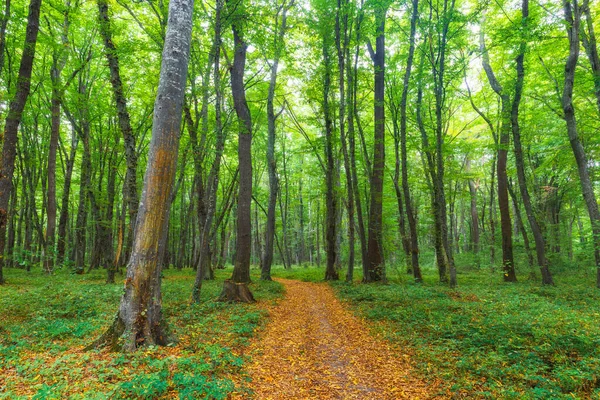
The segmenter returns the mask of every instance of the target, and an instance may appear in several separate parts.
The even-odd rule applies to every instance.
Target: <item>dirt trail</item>
[[[265,329],[251,345],[248,351],[253,358],[248,370],[252,381],[250,385],[255,394],[255,398],[260,400],[277,399],[424,399],[432,396],[423,382],[412,376],[408,357],[386,341],[378,339],[370,334],[365,322],[353,316],[336,298],[331,288],[326,284],[304,282],[280,279],[286,290],[286,296],[277,306],[271,309],[271,320]]]

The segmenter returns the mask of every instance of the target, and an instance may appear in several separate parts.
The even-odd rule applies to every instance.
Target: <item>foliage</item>
[[[35,398],[39,399],[94,398],[152,399],[176,395],[183,399],[226,399],[229,393],[244,391],[243,367],[248,358],[241,352],[256,331],[268,318],[264,306],[282,296],[282,287],[277,282],[263,282],[253,276],[256,282],[251,288],[262,305],[239,305],[214,302],[221,287],[222,278],[229,274],[230,270],[218,271],[217,280],[204,282],[201,304],[191,306],[189,296],[194,271],[165,270],[163,282],[166,316],[179,341],[175,346],[164,348],[151,347],[134,354],[122,354],[103,351],[81,352],[81,348],[95,338],[111,319],[122,291],[121,286],[105,284],[103,271],[94,271],[91,275],[78,276],[62,271],[51,277],[45,275],[38,269],[30,273],[14,270],[10,273],[11,283],[0,294],[0,375],[0,399]]]
[[[338,283],[333,286],[341,298],[347,301],[358,314],[374,322],[374,329],[412,353],[418,371],[426,377],[443,382],[442,392],[460,398],[547,399],[600,397],[600,329],[597,323],[598,315],[596,305],[600,299],[600,293],[586,285],[587,277],[572,270],[556,277],[566,283],[563,287],[542,287],[536,282],[523,279],[518,285],[503,284],[484,270],[459,274],[461,286],[454,291],[438,283],[433,270],[426,274],[424,284],[398,283],[396,279],[386,285],[350,285]]]

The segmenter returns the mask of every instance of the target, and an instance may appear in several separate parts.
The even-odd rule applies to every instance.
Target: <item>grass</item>
[[[98,336],[112,320],[122,291],[122,285],[105,285],[102,270],[84,276],[72,275],[64,270],[49,278],[37,268],[30,273],[9,268],[6,273],[9,284],[0,289],[0,399],[110,399],[199,398],[224,399],[233,392],[245,396],[247,389],[243,366],[248,360],[243,351],[249,340],[267,319],[265,305],[281,297],[283,289],[277,282],[261,282],[254,268],[252,290],[259,303],[251,306],[213,302],[221,288],[221,282],[231,271],[217,271],[217,280],[204,283],[201,305],[191,305],[189,300],[194,271],[164,271],[163,295],[165,315],[180,341],[175,347],[149,348],[132,355],[98,351],[82,352],[81,348]],[[424,284],[416,284],[399,268],[388,268],[389,284],[331,283],[337,294],[359,315],[373,322],[372,327],[412,354],[416,372],[424,378],[443,383],[441,395],[459,398],[520,399],[575,399],[600,398],[600,293],[593,285],[593,273],[581,273],[565,266],[555,275],[557,287],[543,287],[536,281],[527,280],[528,271],[522,271],[516,284],[503,284],[499,271],[459,269],[459,289],[453,290],[439,283],[430,262],[423,262],[425,275]],[[306,281],[323,280],[324,268],[298,267],[287,270],[274,266],[273,276]],[[361,281],[360,271],[357,267],[354,281]]]
[[[259,303],[255,305],[226,304],[213,301],[220,291],[223,279],[230,275],[231,270],[217,271],[217,280],[204,282],[201,305],[189,304],[194,271],[165,270],[163,284],[163,304],[166,318],[180,341],[176,346],[164,348],[150,347],[133,354],[112,353],[105,351],[80,351],[108,326],[116,311],[122,290],[122,284],[106,285],[104,271],[95,271],[88,275],[72,275],[63,270],[50,277],[35,269],[29,273],[22,270],[5,270],[9,284],[0,288],[0,392],[0,399],[151,399],[164,397],[186,399],[206,398],[213,399],[224,399],[232,392],[242,393],[246,390],[242,366],[247,360],[242,351],[254,333],[268,319],[264,306],[282,296],[284,290],[277,282],[261,282],[253,269],[252,290]]]
[[[402,346],[412,354],[417,373],[428,379],[440,382],[444,388],[440,395],[456,398],[517,399],[577,399],[600,398],[600,291],[594,288],[594,275],[565,270],[556,277],[557,287],[543,287],[536,281],[527,280],[528,271],[524,271],[517,284],[503,284],[500,272],[493,274],[487,269],[469,271],[459,274],[459,289],[453,290],[438,282],[434,269],[425,269],[424,284],[414,284],[411,278],[400,271],[391,268],[388,272],[389,284],[331,283],[339,297],[348,303],[357,314],[373,322],[374,329],[380,330],[388,339]],[[275,270],[275,276],[317,281],[323,279],[324,270],[316,268],[297,268],[285,271]]]

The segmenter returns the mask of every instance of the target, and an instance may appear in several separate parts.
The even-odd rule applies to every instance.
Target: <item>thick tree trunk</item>
[[[113,91],[113,96],[116,103],[117,113],[119,121],[119,125],[124,141],[126,163],[127,167],[124,184],[126,188],[124,192],[127,197],[128,211],[130,220],[128,237],[130,241],[133,240],[135,226],[138,209],[139,201],[137,186],[137,169],[138,159],[136,151],[136,141],[131,124],[120,72],[119,61],[116,47],[112,39],[112,30],[110,24],[110,20],[108,4],[108,0],[97,0],[97,4],[99,13],[99,20],[100,32],[104,41],[105,54],[109,67],[111,84]],[[131,242],[125,247],[130,248]]]
[[[378,25],[375,50],[369,47],[374,68],[374,84],[375,88],[374,95],[374,146],[372,172],[370,183],[370,202],[368,236],[368,274],[362,278],[364,282],[382,281],[386,280],[385,271],[383,241],[383,222],[382,218],[383,204],[383,179],[385,167],[385,21],[387,9],[382,7],[375,12]]]
[[[579,55],[580,11],[576,1],[572,3],[568,0],[564,0],[564,7],[565,18],[567,25],[567,30],[569,41],[569,55],[566,62],[565,69],[565,75],[562,99],[562,107],[566,123],[568,136],[577,165],[579,174],[582,193],[587,207],[593,233],[593,240],[595,260],[597,271],[597,277],[596,286],[600,289],[600,212],[589,172],[587,156],[578,134],[577,125],[574,106],[572,102],[576,68]]]
[[[236,284],[247,285],[250,281],[250,261],[252,244],[251,231],[252,171],[251,145],[252,137],[252,123],[250,111],[247,103],[244,82],[246,55],[248,45],[243,36],[243,22],[246,17],[243,1],[226,0],[226,4],[233,15],[232,29],[234,38],[235,49],[233,65],[231,67],[231,86],[235,109],[238,121],[238,127],[239,133],[238,148],[239,182],[237,212],[236,257],[231,281]],[[247,302],[247,298],[240,296],[230,296],[241,293],[237,291],[228,291],[225,283],[220,300]]]
[[[154,110],[152,137],[148,154],[148,161],[136,227],[136,233],[131,256],[127,268],[127,277],[117,316],[112,326],[91,347],[106,345],[126,351],[133,351],[139,347],[151,345],[165,345],[171,340],[162,313],[161,280],[161,262],[165,249],[166,236],[170,209],[170,198],[173,187],[177,162],[182,111],[186,82],[192,26],[193,0],[170,0],[168,25],[163,53],[159,85]]]
[[[40,8],[42,0],[30,0],[24,47],[21,59],[15,95],[10,104],[4,128],[1,166],[0,175],[0,284],[4,283],[3,273],[5,242],[6,244],[6,230],[9,217],[8,212],[8,207],[12,192],[12,181],[14,173],[17,143],[18,139],[18,130],[30,90],[30,83],[39,27]]]

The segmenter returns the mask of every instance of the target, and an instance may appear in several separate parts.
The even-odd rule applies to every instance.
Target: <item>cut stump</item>
[[[232,302],[253,303],[256,301],[248,287],[247,283],[237,283],[227,278],[224,282],[222,291],[217,301]]]

